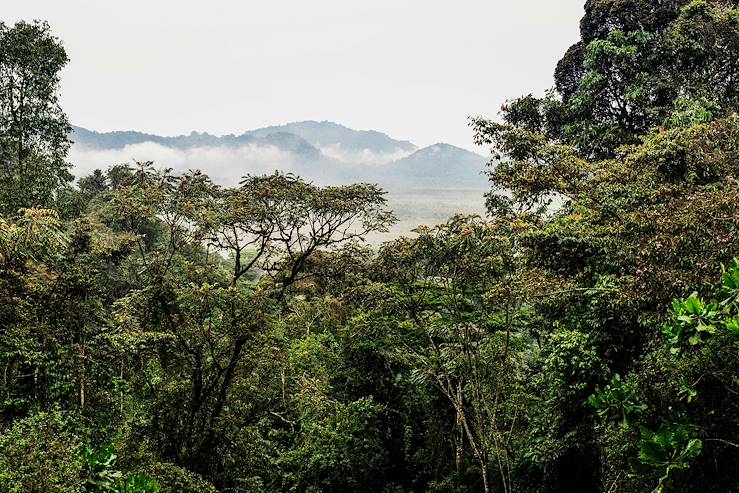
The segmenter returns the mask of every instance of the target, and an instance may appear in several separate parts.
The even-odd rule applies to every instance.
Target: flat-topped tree
[[[221,420],[225,409],[243,404],[233,387],[248,373],[248,355],[255,336],[265,331],[270,317],[284,310],[289,287],[311,275],[307,268],[313,255],[362,239],[371,232],[385,230],[395,218],[385,207],[384,192],[374,185],[362,184],[321,188],[292,175],[246,176],[239,187],[225,188],[214,184],[197,170],[176,177],[167,170],[155,171],[149,163],[142,163],[131,175],[130,183],[111,192],[109,207],[112,221],[132,231],[154,230],[158,236],[145,242],[141,236],[137,258],[130,259],[141,286],[117,306],[119,317],[130,322],[126,330],[132,334],[152,332],[167,335],[171,343],[160,362],[174,379],[163,383],[155,398],[170,402],[161,408],[176,410],[176,414],[154,422],[153,436],[171,437],[158,444],[164,455],[201,472],[216,475],[213,451],[229,440],[229,432]],[[267,273],[256,282],[242,282],[248,273]],[[147,392],[142,381],[141,392]]]
[[[351,241],[363,241],[371,232],[384,231],[396,219],[386,207],[385,192],[375,185],[365,184],[319,187],[290,174],[275,174],[262,176],[246,176],[238,188],[215,189],[215,212],[200,226],[207,243],[231,254],[234,260],[232,283],[236,282],[249,271],[257,267],[268,273],[279,287],[280,298],[289,286],[311,274],[303,272],[308,258],[318,250],[334,248]]]

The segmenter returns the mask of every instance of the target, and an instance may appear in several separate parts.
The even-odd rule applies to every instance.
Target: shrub
[[[56,493],[81,493],[85,492],[82,466],[78,453],[84,441],[85,432],[68,414],[58,411],[42,412],[15,422],[0,434],[0,491],[7,493],[24,493],[33,492]]]

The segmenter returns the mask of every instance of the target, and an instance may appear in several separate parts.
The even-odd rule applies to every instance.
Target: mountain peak
[[[260,137],[275,133],[292,133],[304,139],[319,149],[330,148],[338,149],[342,151],[355,153],[367,151],[386,154],[401,152],[413,152],[418,148],[411,142],[404,140],[396,140],[384,133],[373,130],[356,130],[334,122],[326,121],[305,120],[286,124],[266,127],[248,131],[244,134]]]
[[[460,155],[473,156],[476,158],[482,158],[483,156],[468,150],[443,142],[439,142],[419,149],[412,154],[424,155],[425,154],[450,153]]]
[[[461,186],[480,187],[485,185],[486,179],[482,175],[487,159],[480,155],[444,142],[439,142],[420,149],[410,142],[397,140],[375,130],[355,130],[335,122],[307,120],[252,130],[239,135],[218,136],[193,130],[188,134],[170,137],[154,135],[133,131],[97,132],[74,126],[71,136],[78,151],[123,151],[122,159],[158,158],[151,153],[160,153],[162,163],[175,168],[198,166],[216,176],[232,173],[226,170],[240,169],[237,173],[279,169],[293,172],[328,183],[338,180],[342,182],[362,180],[404,186]],[[158,144],[162,149],[130,147],[146,143]],[[167,150],[181,150],[181,154],[173,154]]]
[[[445,182],[452,182],[474,186],[483,186],[486,181],[482,174],[488,159],[481,155],[446,143],[436,143],[420,149],[406,157],[398,160],[387,166],[389,175],[393,176],[414,177],[418,180],[425,180],[437,184],[441,179]]]

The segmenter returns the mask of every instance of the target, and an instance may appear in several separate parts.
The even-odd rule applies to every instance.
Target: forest
[[[587,0],[578,40],[553,68],[553,87],[544,97],[510,95],[497,116],[469,118],[474,143],[491,148],[486,217],[460,215],[373,248],[365,236],[388,229],[395,220],[382,189],[370,183],[322,187],[290,174],[246,175],[236,187],[222,187],[197,170],[180,175],[151,162],[123,163],[74,178],[68,158],[71,125],[59,102],[61,72],[69,60],[62,41],[44,20],[0,25],[0,493],[428,492],[543,493],[739,492],[739,12],[739,2],[724,0]]]

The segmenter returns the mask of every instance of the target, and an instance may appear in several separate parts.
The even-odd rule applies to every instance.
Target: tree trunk
[[[79,351],[80,360],[80,375],[79,390],[80,406],[83,410],[85,406],[85,345],[85,341],[83,337],[80,347],[80,353]]]
[[[484,492],[486,493],[490,493],[491,491],[489,483],[489,478],[487,465],[482,461],[480,461],[481,465],[483,480]]]
[[[121,358],[120,371],[120,392],[119,396],[120,400],[120,412],[121,416],[123,416],[124,408],[124,389],[123,387],[124,383],[123,379],[124,375],[124,363],[123,358]]]

